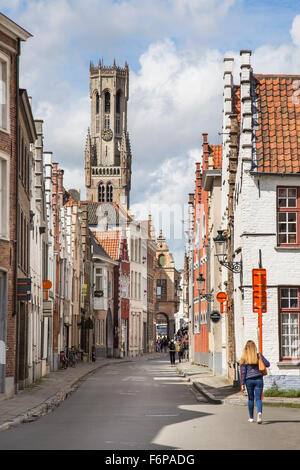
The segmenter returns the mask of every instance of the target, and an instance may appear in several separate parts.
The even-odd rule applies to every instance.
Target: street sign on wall
[[[262,313],[267,313],[267,288],[266,269],[253,269],[252,272],[253,299],[253,312],[258,313],[260,308]]]
[[[17,299],[20,301],[27,301],[31,299],[31,279],[29,278],[18,278],[17,281]]]

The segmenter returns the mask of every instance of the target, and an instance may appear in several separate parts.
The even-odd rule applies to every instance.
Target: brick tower
[[[129,69],[126,62],[124,68],[118,67],[115,62],[113,66],[106,68],[100,60],[96,68],[91,62],[90,69],[91,126],[87,136],[85,152],[85,181],[87,192],[87,200],[95,202],[114,202],[127,208],[129,207],[129,198],[131,183],[131,154],[129,138],[127,130],[127,107],[129,83]]]

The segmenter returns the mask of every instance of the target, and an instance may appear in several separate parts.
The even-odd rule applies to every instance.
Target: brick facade
[[[9,229],[6,237],[0,239],[0,268],[4,270],[7,274],[7,304],[4,308],[6,312],[6,342],[5,346],[6,354],[4,368],[5,366],[5,382],[0,389],[8,396],[12,396],[15,392],[17,342],[16,344],[17,312],[16,290],[17,268],[17,224],[18,184],[17,186],[18,158],[19,144],[18,139],[19,85],[19,70],[20,42],[29,38],[31,35],[0,13],[0,52],[3,58],[7,60],[8,72],[9,80],[7,84],[8,90],[8,123],[6,131],[0,129],[0,151],[6,160],[9,167],[8,188],[8,194],[9,202],[8,207],[9,221]],[[9,35],[5,33],[9,29]]]

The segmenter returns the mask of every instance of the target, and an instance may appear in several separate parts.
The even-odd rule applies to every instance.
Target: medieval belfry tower
[[[88,131],[85,152],[85,182],[87,193],[87,200],[94,202],[114,202],[129,209],[129,199],[131,183],[131,154],[129,138],[127,130],[127,107],[129,84],[129,69],[126,62],[124,68],[118,67],[114,61],[114,66],[108,67],[104,66],[100,60],[97,67],[90,63],[90,88],[91,110],[91,127]]]

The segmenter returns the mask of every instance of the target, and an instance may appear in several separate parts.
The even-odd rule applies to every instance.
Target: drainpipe
[[[15,235],[15,241],[14,239],[15,247],[15,285],[14,306],[14,310],[13,315],[16,316],[16,341],[15,364],[15,389],[17,388],[17,384],[19,376],[19,372],[18,370],[19,364],[18,360],[19,350],[18,338],[19,334],[19,326],[18,324],[19,320],[17,298],[17,285],[18,251],[17,239],[18,231],[18,174],[19,168],[18,164],[19,152],[19,91],[19,68],[20,46],[20,39],[18,39],[17,53],[16,58],[16,148],[16,189],[16,202]]]

